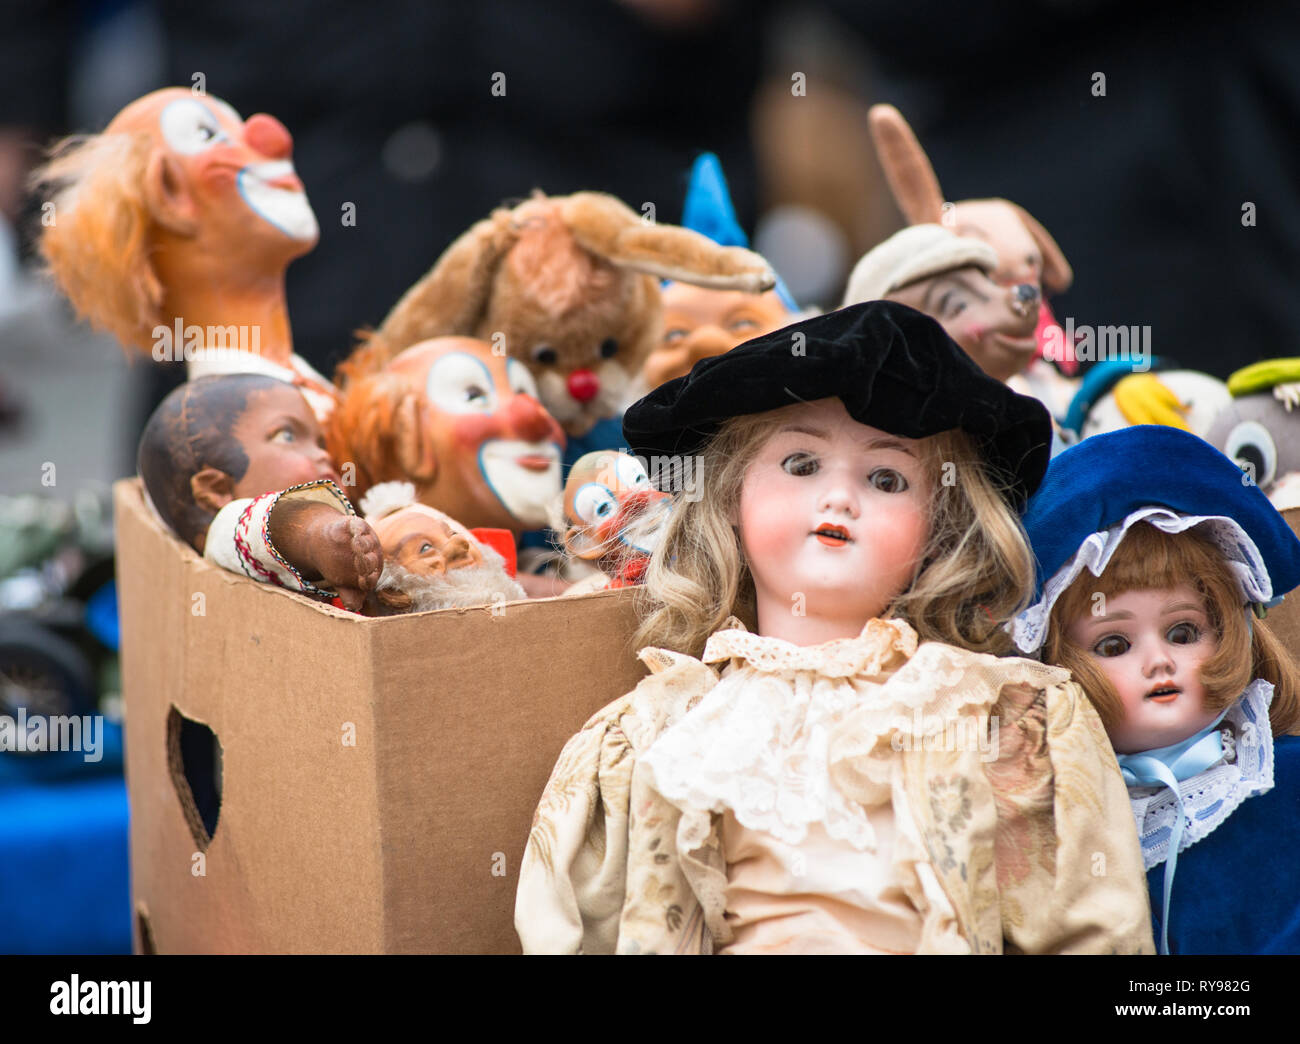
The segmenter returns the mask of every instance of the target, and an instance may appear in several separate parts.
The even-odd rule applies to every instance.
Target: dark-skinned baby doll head
[[[236,374],[201,378],[181,386],[167,396],[148,420],[138,449],[138,469],[148,494],[160,516],[181,538],[202,554],[208,528],[219,510],[235,499],[253,497],[319,479],[340,480],[326,451],[324,437],[315,416],[302,394],[292,384],[263,375]]]

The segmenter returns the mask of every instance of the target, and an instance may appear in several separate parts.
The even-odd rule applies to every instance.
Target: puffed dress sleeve
[[[1063,678],[1042,685],[1004,684],[995,709],[1000,721],[998,760],[987,768],[997,807],[996,859],[1005,949],[1037,953],[1154,953],[1148,897],[1137,831],[1127,829],[1132,816],[1127,791],[1100,718],[1077,683]]]
[[[675,854],[677,813],[635,773],[638,757],[662,730],[715,685],[717,674],[697,659],[658,649],[645,649],[639,656],[653,672],[630,693],[600,711],[564,747],[540,800],[522,862],[515,908],[515,926],[525,953],[588,953],[698,951],[705,946],[697,902]]]

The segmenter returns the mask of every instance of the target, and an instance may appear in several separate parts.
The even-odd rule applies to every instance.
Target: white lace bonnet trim
[[[1046,638],[1051,609],[1060,596],[1087,567],[1094,576],[1101,576],[1130,527],[1142,520],[1168,533],[1179,533],[1196,526],[1204,526],[1206,534],[1220,550],[1239,585],[1245,602],[1269,602],[1272,598],[1272,585],[1262,557],[1255,544],[1237,522],[1225,516],[1184,515],[1163,507],[1150,506],[1133,511],[1122,522],[1087,537],[1071,560],[1046,583],[1040,600],[1020,614],[1010,627],[1016,644],[1023,653],[1032,654],[1041,647]]]
[[[1273,696],[1273,685],[1262,678],[1253,680],[1225,717],[1220,730],[1224,737],[1224,757],[1214,765],[1180,784],[1179,791],[1183,798],[1186,821],[1179,852],[1209,835],[1247,798],[1267,792],[1274,786],[1274,755],[1269,709]],[[1166,787],[1154,792],[1151,786],[1131,786],[1130,800],[1141,843],[1145,869],[1149,870],[1167,859],[1170,834],[1179,809],[1173,793]]]

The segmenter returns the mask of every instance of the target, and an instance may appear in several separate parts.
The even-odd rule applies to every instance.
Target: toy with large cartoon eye
[[[1300,506],[1300,358],[1266,360],[1231,374],[1227,387],[1234,397],[1217,415],[1206,436],[1207,440],[1240,465],[1248,477],[1260,487],[1279,511]]]
[[[564,546],[571,556],[595,563],[613,587],[626,586],[639,581],[648,560],[659,542],[672,507],[671,496],[655,489],[639,459],[628,454],[611,451],[596,451],[582,456],[572,467],[564,492]]]

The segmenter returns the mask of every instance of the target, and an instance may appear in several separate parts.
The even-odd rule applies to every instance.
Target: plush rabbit
[[[430,272],[404,295],[381,325],[342,368],[345,379],[376,369],[408,345],[436,336],[459,334],[482,338],[500,352],[522,361],[534,375],[542,402],[572,438],[587,435],[599,422],[617,417],[628,386],[661,336],[660,279],[672,279],[709,287],[761,292],[774,286],[775,274],[761,257],[743,248],[719,246],[700,234],[647,220],[610,195],[581,191],[570,196],[548,197],[540,193],[512,208],[500,208],[468,230],[444,252]],[[574,446],[578,454],[592,447]]]

